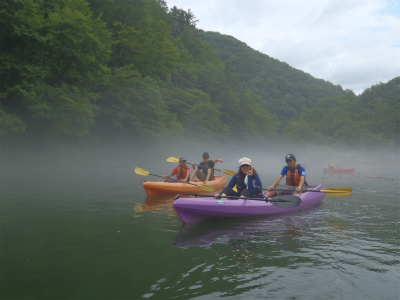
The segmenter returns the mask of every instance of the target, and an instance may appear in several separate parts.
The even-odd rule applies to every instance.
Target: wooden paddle
[[[185,184],[190,184],[198,187],[206,191],[207,191],[211,192],[216,191],[216,187],[211,185],[197,184],[192,183],[188,182],[184,182]],[[135,168],[135,173],[141,175],[146,176],[151,175],[163,178],[162,176],[153,174],[143,169],[136,167]],[[170,180],[183,183],[182,181],[177,180],[173,179],[168,179]]]
[[[292,208],[296,207],[301,204],[302,200],[298,197],[297,196],[285,195],[281,195],[270,199],[264,198],[253,198],[245,197],[245,198],[237,196],[221,196],[221,199],[217,199],[215,200],[228,199],[233,199],[250,200],[263,201],[267,202],[271,202],[274,206],[282,208]],[[197,197],[215,197],[212,195],[203,195],[195,193],[196,194],[184,194],[187,195],[191,195]],[[174,200],[178,199],[180,195],[177,195]]]
[[[236,172],[228,170],[221,170],[213,168],[215,170],[225,173],[226,175],[233,176],[237,173]],[[170,157],[166,159],[168,160],[166,161],[170,162],[179,163],[179,158],[174,157]],[[194,164],[197,166],[200,166],[196,164]]]
[[[345,197],[351,194],[352,192],[352,188],[350,187],[337,187],[333,188],[329,188],[321,190],[302,190],[302,192],[320,192],[325,194],[325,195],[337,197]],[[294,191],[291,189],[273,189],[276,191]]]

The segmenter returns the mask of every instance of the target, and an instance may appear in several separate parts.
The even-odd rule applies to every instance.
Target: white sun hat
[[[242,165],[250,165],[251,167],[251,159],[247,158],[248,157],[244,157],[240,159],[239,160],[238,165],[239,169]]]

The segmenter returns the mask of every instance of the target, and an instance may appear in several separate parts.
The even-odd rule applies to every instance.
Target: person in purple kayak
[[[218,199],[222,198],[225,196],[234,196],[246,198],[251,198],[262,197],[262,184],[258,174],[251,164],[251,159],[244,157],[239,160],[238,165],[239,169],[237,173],[233,176],[228,184],[221,193],[217,193],[213,196]],[[234,190],[235,185],[237,191]]]
[[[296,187],[278,194],[290,194],[299,193],[303,190],[306,190],[306,186],[307,184],[305,180],[306,178],[306,172],[304,167],[297,163],[296,157],[292,154],[285,155],[285,160],[288,165],[284,166],[280,174],[273,183],[272,185],[267,188],[267,192],[265,196],[268,198],[276,195],[275,187],[279,184],[283,177],[286,176],[286,185]]]

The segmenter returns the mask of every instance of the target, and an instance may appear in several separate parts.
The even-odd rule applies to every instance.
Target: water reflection
[[[144,202],[142,203],[136,203],[133,208],[135,213],[135,216],[144,212],[149,212],[151,211],[155,213],[160,213],[168,215],[177,215],[173,207],[173,201],[176,195],[166,194],[168,195],[157,195],[147,196]]]
[[[301,231],[304,226],[320,224],[323,218],[321,214],[317,213],[322,209],[317,207],[312,210],[307,210],[307,212],[284,214],[286,215],[269,216],[261,218],[243,219],[210,220],[206,222],[183,224],[175,238],[173,245],[174,247],[187,248],[194,246],[209,248],[216,243],[220,243],[240,246],[241,250],[239,252],[245,253],[249,252],[247,246],[257,242],[258,239],[265,239],[265,233],[276,233],[275,238],[284,238],[285,242],[280,244],[287,250],[299,247],[297,239],[301,235]]]
[[[149,212],[162,213],[168,215],[178,216],[174,208],[173,207],[173,203],[174,199],[178,194],[162,194],[160,195],[148,195],[143,203],[136,203],[133,208],[135,213],[134,217],[140,216],[144,212]],[[196,196],[190,195],[185,195],[186,198],[192,198]],[[202,194],[213,194],[205,192]]]

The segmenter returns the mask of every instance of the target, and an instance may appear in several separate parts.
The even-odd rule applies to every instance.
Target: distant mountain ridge
[[[253,49],[242,42],[231,36],[221,34],[217,32],[209,32],[201,31],[201,36],[208,44],[212,45],[217,52],[224,63],[229,66],[230,70],[236,74],[237,78],[257,95],[257,102],[269,111],[286,120],[295,116],[297,111],[303,108],[309,108],[325,97],[339,97],[344,95],[345,93],[341,86],[333,84],[322,79],[315,78],[309,74],[294,68],[287,64]]]

